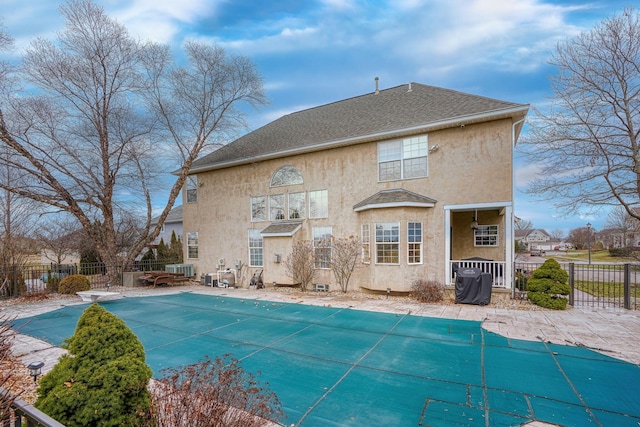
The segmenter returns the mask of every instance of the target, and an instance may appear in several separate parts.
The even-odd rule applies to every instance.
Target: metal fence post
[[[575,264],[573,263],[569,263],[569,283],[571,291],[570,290],[569,299],[569,304],[573,306],[574,306],[575,280],[574,274],[574,270]]]
[[[631,307],[631,303],[630,282],[631,282],[630,277],[630,273],[631,271],[629,262],[624,265],[624,308],[629,310]]]

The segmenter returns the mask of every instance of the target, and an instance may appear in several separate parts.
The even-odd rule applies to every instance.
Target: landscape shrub
[[[37,408],[67,426],[98,426],[102,427],[142,425],[150,405],[150,396],[147,388],[152,372],[145,360],[145,353],[142,344],[123,321],[96,304],[91,304],[83,313],[78,322],[74,335],[66,340],[62,347],[68,349],[68,354],[62,356],[50,372],[42,377],[38,391],[38,398],[35,404]]]
[[[527,293],[528,299],[538,306],[558,310],[565,310],[568,302],[565,296],[569,294],[571,290],[568,284],[568,273],[562,268],[558,262],[553,259],[548,259],[542,266],[535,270],[532,276],[527,282]]]
[[[73,295],[77,292],[86,291],[90,290],[90,280],[86,276],[78,274],[74,274],[66,277],[60,280],[58,287],[58,292],[62,294],[69,294]]]
[[[421,302],[432,303],[441,302],[444,298],[444,285],[437,281],[421,279],[416,279],[411,286],[411,295]]]
[[[198,363],[175,369],[171,368],[163,370],[163,378],[154,383],[149,424],[158,427],[222,426],[229,427],[258,427],[269,425],[265,420],[277,423],[283,415],[280,403],[276,395],[267,389],[267,384],[261,385],[253,374],[246,372],[240,365],[240,361],[226,354],[223,358],[207,359]]]

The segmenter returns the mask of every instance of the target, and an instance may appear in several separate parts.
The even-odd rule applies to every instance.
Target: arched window
[[[270,184],[271,187],[284,186],[286,185],[301,184],[303,183],[303,179],[302,175],[298,169],[292,166],[283,166],[275,172],[272,176]]]

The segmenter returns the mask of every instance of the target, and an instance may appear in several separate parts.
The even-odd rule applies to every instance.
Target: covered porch
[[[456,271],[461,268],[475,268],[480,269],[482,273],[489,273],[492,277],[492,284],[493,288],[511,289],[513,281],[514,241],[513,234],[513,207],[511,202],[491,202],[485,203],[454,205],[448,205],[444,207],[446,236],[445,241],[445,284],[450,286],[455,285],[456,277]]]

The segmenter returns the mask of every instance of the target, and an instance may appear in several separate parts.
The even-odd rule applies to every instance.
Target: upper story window
[[[186,203],[197,203],[198,199],[198,182],[197,175],[189,175],[186,179]]]
[[[328,190],[318,190],[316,191],[309,191],[309,218],[328,218]]]
[[[498,246],[498,225],[481,225],[476,229],[474,231],[474,246]]]
[[[423,135],[404,139],[382,142],[378,144],[378,154],[379,176],[379,181],[387,181],[422,177],[426,177],[428,173],[428,139],[427,135]]]
[[[269,195],[269,220],[273,221],[280,220],[285,220],[285,196],[286,195],[282,194]]]
[[[251,197],[251,221],[266,221],[266,196],[258,196],[256,197]]]
[[[272,176],[270,183],[270,187],[284,186],[288,185],[301,184],[303,183],[303,178],[301,172],[296,168],[292,166],[283,166],[275,172]]]

